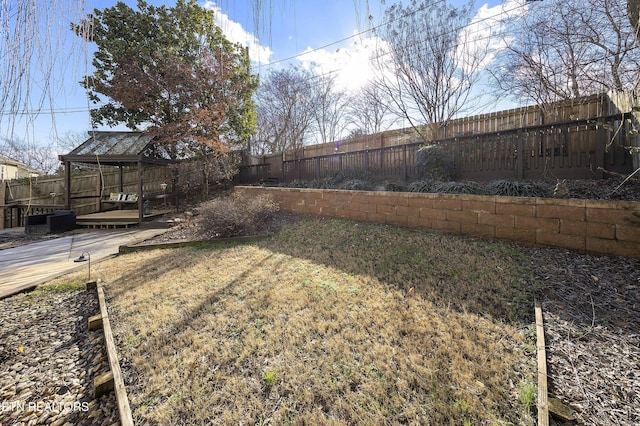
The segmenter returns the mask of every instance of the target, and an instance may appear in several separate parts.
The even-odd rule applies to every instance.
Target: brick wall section
[[[256,187],[238,186],[236,191],[248,194],[269,194],[280,206],[282,210],[311,214],[330,216],[402,226],[420,229],[428,229],[461,235],[510,240],[519,242],[572,249],[610,255],[640,258],[640,203],[580,200],[542,199],[511,197],[355,191]]]

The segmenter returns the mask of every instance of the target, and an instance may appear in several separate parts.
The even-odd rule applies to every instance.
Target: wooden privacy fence
[[[295,180],[302,180],[306,181],[334,176],[340,172],[361,173],[366,174],[368,178],[376,180],[400,180],[407,181],[419,179],[421,173],[416,165],[417,150],[422,143],[414,143],[405,145],[359,151],[294,160],[283,161],[282,182],[291,182]]]
[[[431,142],[442,147],[454,157],[458,180],[473,180],[484,181],[502,179],[514,180],[533,179],[573,179],[602,178],[605,171],[625,174],[632,173],[634,166],[628,147],[632,146],[632,114],[618,114],[610,116],[530,127],[444,139]],[[362,172],[374,180],[396,180],[408,182],[421,179],[425,174],[417,164],[417,151],[424,143],[415,142],[410,144],[282,161],[281,170],[272,168],[269,163],[241,167],[240,183],[248,184],[277,179],[283,182],[320,179],[333,176],[340,172],[357,173]]]
[[[46,213],[65,208],[65,196],[66,192],[64,176],[48,176],[29,179],[26,178],[2,182],[0,186],[0,229],[24,226],[24,217],[31,214]],[[107,196],[112,192],[120,192],[120,178],[124,192],[137,192],[137,170],[133,168],[124,168],[121,177],[118,168],[105,167],[97,170],[75,172],[71,177],[71,209],[78,215],[90,214],[100,210],[100,198]],[[162,192],[160,185],[166,178],[165,171],[159,168],[146,168],[144,171],[145,193]]]
[[[633,92],[610,92],[549,104],[544,106],[536,105],[452,119],[444,123],[438,123],[432,126],[421,126],[420,132],[432,140],[439,140],[465,136],[500,132],[541,125],[549,125],[617,114],[629,111],[637,104],[638,94]],[[297,150],[279,154],[285,160],[290,160],[348,152],[402,145],[417,141],[420,135],[412,128],[390,130],[371,135],[363,135],[339,141],[305,146]],[[273,163],[271,158],[263,163]],[[246,162],[247,165],[256,163]]]
[[[48,176],[29,179],[27,178],[0,182],[0,229],[24,226],[25,217],[31,214],[46,213],[65,208],[65,196],[66,192],[64,176]],[[71,177],[71,209],[78,215],[84,215],[101,211],[101,198],[106,198],[113,192],[137,193],[138,187],[137,167],[123,167],[121,171],[117,167],[103,166],[93,170],[75,171]],[[143,172],[143,193],[148,197],[173,193],[182,196],[200,189],[204,181],[204,177],[197,164],[184,162],[183,165],[192,165],[192,168],[180,167],[176,170],[165,167],[144,167]],[[163,189],[163,182],[169,185]]]

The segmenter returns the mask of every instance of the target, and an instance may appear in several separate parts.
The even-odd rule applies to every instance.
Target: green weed
[[[522,381],[519,385],[519,399],[524,408],[526,412],[531,412],[535,406],[537,397],[537,386],[533,383],[529,381]]]
[[[262,377],[262,380],[264,385],[267,392],[268,394],[276,382],[276,372],[273,370],[270,369],[266,370]]]

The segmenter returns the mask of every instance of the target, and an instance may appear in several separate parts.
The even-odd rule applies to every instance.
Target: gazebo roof
[[[90,137],[68,154],[58,156],[61,161],[88,163],[97,163],[109,165],[120,165],[137,162],[167,164],[174,162],[160,154],[165,150],[157,149],[153,142],[154,136],[140,132],[96,131],[90,133]]]

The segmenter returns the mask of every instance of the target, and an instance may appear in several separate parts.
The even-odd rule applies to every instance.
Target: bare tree
[[[501,94],[505,94],[514,98],[531,100],[543,107],[549,103],[612,90],[619,91],[631,89],[639,78],[640,52],[634,44],[634,30],[628,19],[624,0],[548,0],[529,4],[530,9],[526,15],[506,24],[509,39],[505,41],[506,48],[493,68],[494,84]]]
[[[54,143],[56,150],[60,153],[65,153],[65,154],[70,152],[84,142],[91,136],[91,132],[89,130],[85,131],[67,131],[64,135],[58,136],[54,138]]]
[[[54,174],[59,164],[53,144],[35,146],[17,138],[8,138],[4,137],[0,139],[0,155],[1,155],[22,163],[33,169],[40,171],[46,174]]]
[[[271,71],[261,84],[257,94],[258,135],[253,141],[255,153],[257,148],[263,153],[272,152],[295,151],[300,149],[311,137],[311,132],[315,117],[313,109],[314,105],[312,97],[312,85],[313,74],[298,67],[290,67],[282,70]]]
[[[380,34],[387,46],[382,46],[374,59],[374,64],[378,72],[378,85],[392,101],[394,108],[401,117],[407,120],[426,142],[433,136],[421,125],[442,125],[455,116],[470,107],[472,88],[479,78],[479,71],[484,67],[487,51],[476,35],[466,29],[474,13],[473,2],[469,2],[458,8],[444,2],[422,1],[412,0],[408,6],[394,5],[385,11],[386,26],[381,29]]]
[[[391,100],[385,91],[373,82],[369,82],[358,91],[350,97],[347,116],[350,123],[357,127],[351,133],[365,135],[379,133],[391,127],[397,120],[397,116],[391,113]]]
[[[640,17],[640,0],[627,0],[627,6],[630,24],[635,31],[636,40],[638,39],[640,24],[639,25]]]
[[[344,131],[346,126],[345,116],[348,103],[348,97],[346,91],[336,88],[336,76],[331,74],[315,76],[310,87],[313,106],[313,113],[315,121],[316,137],[318,143],[332,142],[338,140]]]

